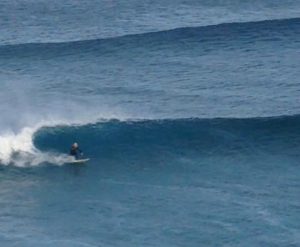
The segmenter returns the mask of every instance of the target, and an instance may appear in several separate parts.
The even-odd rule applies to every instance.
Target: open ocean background
[[[1,0],[0,5],[0,247],[82,247],[107,246],[111,247],[154,246],[160,247],[239,246],[243,247],[264,246],[300,246],[300,100],[300,0],[223,0],[142,0],[81,0]],[[69,148],[75,140],[79,143],[90,162],[82,166],[67,164]]]

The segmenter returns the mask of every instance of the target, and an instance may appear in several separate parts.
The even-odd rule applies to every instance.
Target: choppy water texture
[[[299,109],[300,87],[300,1],[247,1],[199,1],[167,0],[159,1],[43,1],[20,0],[0,2],[0,246],[161,246],[300,246],[300,170],[300,120]],[[78,141],[90,163],[78,166],[69,164],[68,149],[73,141]]]

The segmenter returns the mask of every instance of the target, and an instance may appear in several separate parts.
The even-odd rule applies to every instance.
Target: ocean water
[[[251,1],[231,0],[116,1],[112,0],[86,1],[2,0],[0,7],[0,246],[8,247],[63,246],[81,247],[94,246],[157,246],[161,247],[236,246],[300,246],[300,113],[299,109],[300,89],[300,1],[255,0]],[[89,162],[83,165],[68,164],[70,144],[77,141]]]

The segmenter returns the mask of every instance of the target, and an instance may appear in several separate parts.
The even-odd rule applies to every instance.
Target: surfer
[[[75,142],[76,143],[72,144],[70,152],[70,155],[75,157],[76,160],[80,157],[78,156],[82,156],[83,155],[82,150],[79,149],[79,145]]]

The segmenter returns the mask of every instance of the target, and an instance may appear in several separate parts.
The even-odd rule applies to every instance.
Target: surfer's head
[[[72,147],[74,148],[78,148],[78,144],[76,143],[77,142],[73,143]]]

